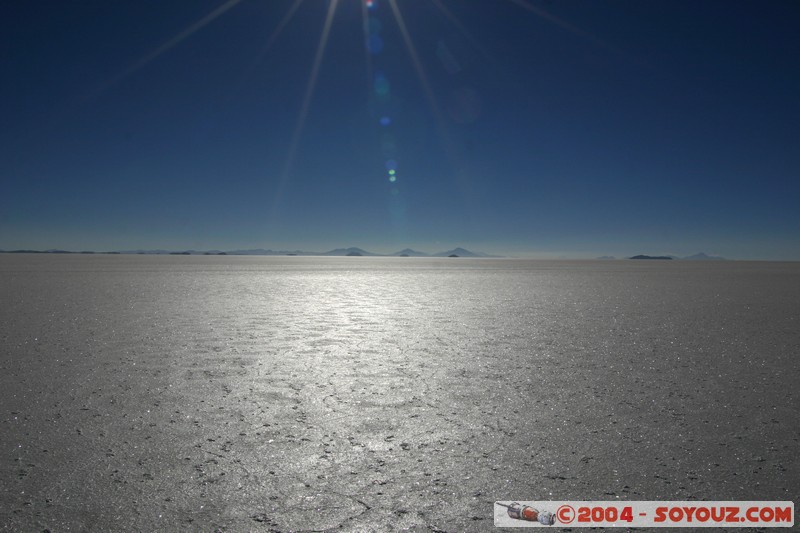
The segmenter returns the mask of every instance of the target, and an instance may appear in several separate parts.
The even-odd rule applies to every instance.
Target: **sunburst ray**
[[[240,3],[242,0],[229,0],[209,13],[204,17],[188,27],[149,53],[142,57],[120,73],[103,84],[97,92],[99,94],[133,74],[204,27]]]
[[[338,0],[331,0],[328,9],[320,39],[312,65],[310,76],[306,87],[299,114],[293,130],[284,166],[279,178],[279,182],[274,198],[273,213],[275,213],[282,197],[283,192],[294,163],[300,139],[309,110],[319,71],[328,39]]]

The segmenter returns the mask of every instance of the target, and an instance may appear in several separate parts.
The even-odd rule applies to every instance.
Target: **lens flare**
[[[390,91],[390,85],[388,81],[382,74],[378,74],[375,79],[373,86],[376,93],[380,96],[387,96]]]

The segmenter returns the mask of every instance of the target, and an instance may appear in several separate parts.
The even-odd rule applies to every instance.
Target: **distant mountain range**
[[[480,252],[475,252],[459,247],[451,250],[439,252],[431,254],[407,248],[390,254],[381,254],[372,252],[356,247],[350,247],[348,248],[338,248],[325,252],[294,251],[290,252],[286,251],[277,251],[260,249],[250,250],[236,250],[225,252],[228,255],[287,255],[310,256],[357,256],[380,257],[450,257],[454,256],[461,257],[499,257]]]
[[[277,251],[264,248],[232,250],[228,251],[212,250],[203,251],[197,250],[172,251],[162,249],[140,250],[126,250],[105,252],[85,251],[70,251],[57,249],[41,250],[0,250],[0,253],[40,253],[63,254],[127,254],[150,255],[241,255],[264,256],[333,256],[338,257],[355,256],[378,257],[459,257],[482,258],[497,258],[501,256],[471,251],[460,247],[431,254],[407,248],[390,254],[373,253],[357,247],[338,248],[324,252],[307,251],[297,250],[292,251],[282,250]],[[658,256],[638,255],[627,258],[638,260],[676,260],[699,261],[728,261],[729,259],[700,252],[691,256],[681,257],[670,255]],[[603,256],[595,259],[614,260],[614,256]]]
[[[380,254],[371,252],[355,247],[348,248],[338,248],[325,252],[303,251],[299,250],[291,251],[276,251],[269,249],[248,249],[225,251],[215,250],[201,251],[195,250],[173,251],[160,249],[146,250],[125,250],[109,252],[82,251],[78,252],[51,249],[43,251],[37,250],[14,250],[8,251],[0,250],[0,253],[23,253],[92,254],[96,253],[107,254],[161,255],[243,255],[266,256],[335,256],[339,257],[350,256],[391,257],[502,257],[479,252],[475,252],[459,247],[451,250],[439,252],[432,254],[413,250],[408,248],[391,254]]]
[[[685,257],[680,257],[671,255],[661,256],[635,255],[628,259],[632,259],[670,260],[678,260],[701,261],[725,261],[729,259],[718,256],[711,256],[701,252],[699,253]]]
[[[403,257],[425,257],[429,255],[428,253],[416,251],[412,249],[407,248],[391,255]]]

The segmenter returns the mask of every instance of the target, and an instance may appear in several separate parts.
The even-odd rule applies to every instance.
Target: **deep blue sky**
[[[369,12],[372,53],[365,47],[362,0],[338,0],[303,124],[298,128],[330,0],[304,0],[265,53],[261,53],[296,0],[256,0],[14,1],[0,1],[0,248],[130,249],[135,248],[204,249],[263,248],[321,250],[350,245],[387,253],[407,246],[432,252],[459,246],[501,254],[546,257],[708,252],[741,259],[800,259],[800,2],[673,1],[396,0],[426,80],[421,82],[389,0],[376,0]],[[216,10],[222,13],[205,25],[203,19]],[[397,167],[393,183],[387,167]]]

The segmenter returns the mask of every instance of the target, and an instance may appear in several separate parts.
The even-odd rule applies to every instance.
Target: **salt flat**
[[[13,531],[165,531],[169,530],[278,531],[324,530],[363,531],[491,531],[494,500],[796,500],[800,487],[800,263],[744,262],[533,261],[504,259],[348,258],[195,256],[0,255],[0,524]]]

